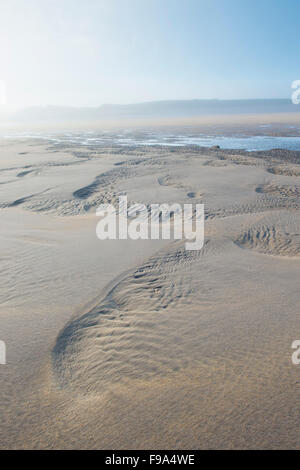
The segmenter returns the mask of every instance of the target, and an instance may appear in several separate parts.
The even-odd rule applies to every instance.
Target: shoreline
[[[247,133],[247,127],[251,129],[261,125],[270,125],[278,127],[278,131],[282,130],[282,125],[300,125],[300,111],[297,111],[297,107],[295,104],[295,112],[291,113],[265,113],[259,114],[255,113],[247,114],[216,114],[193,117],[185,117],[143,118],[104,119],[100,120],[74,121],[66,121],[54,123],[50,121],[40,122],[0,122],[0,130],[7,130],[12,129],[16,131],[37,130],[53,132],[63,131],[65,129],[82,132],[100,129],[108,130],[119,129],[142,129],[163,128],[161,129],[174,128],[179,129],[186,126],[196,129],[213,129],[217,126],[221,126],[225,129],[232,130],[232,128],[239,129],[243,128]]]

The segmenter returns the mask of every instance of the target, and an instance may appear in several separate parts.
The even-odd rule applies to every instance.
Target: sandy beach
[[[7,364],[0,367],[0,448],[69,449],[168,449],[298,448],[300,444],[299,423],[299,369],[291,362],[291,343],[299,337],[300,199],[300,167],[297,152],[252,152],[186,147],[165,147],[76,146],[35,139],[2,139],[0,151],[1,268],[0,277],[0,337],[7,345]],[[186,251],[182,240],[97,240],[95,210],[101,203],[115,203],[119,194],[127,194],[129,201],[143,203],[203,203],[205,207],[205,243],[202,251]]]

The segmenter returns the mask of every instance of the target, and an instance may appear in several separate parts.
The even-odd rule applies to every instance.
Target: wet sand
[[[36,140],[1,140],[0,157],[1,262],[0,283],[0,338],[7,344],[7,364],[0,367],[0,448],[202,449],[299,448],[299,368],[291,363],[292,341],[299,339],[300,197],[300,159],[297,152],[244,152],[215,149],[144,147],[77,147]],[[205,203],[205,245],[201,251],[185,251],[184,241],[152,240],[139,241],[123,240],[99,241],[96,236],[96,208],[102,203],[116,203],[119,195],[126,193],[129,201],[149,204],[157,202]]]

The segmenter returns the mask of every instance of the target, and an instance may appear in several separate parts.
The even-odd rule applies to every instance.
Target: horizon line
[[[151,104],[165,103],[196,102],[236,102],[279,101],[291,101],[291,97],[280,98],[207,98],[175,99],[159,99],[146,101],[142,101],[122,103],[117,103],[105,102],[100,104],[94,105],[80,105],[58,104],[30,104],[19,106],[10,105],[7,103],[0,107],[0,114],[1,112],[1,107],[3,111],[14,112],[34,108],[61,108],[80,109],[84,108],[91,109],[98,109],[102,107],[109,106],[113,107],[116,106],[122,107],[129,106]]]

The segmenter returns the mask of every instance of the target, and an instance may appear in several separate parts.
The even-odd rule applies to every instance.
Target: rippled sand
[[[244,152],[189,148],[163,148],[79,147],[28,139],[23,141],[2,140],[0,152],[1,263],[0,268],[0,339],[6,341],[8,364],[0,367],[0,436],[1,448],[190,448],[298,448],[300,443],[299,426],[299,367],[291,365],[292,342],[299,338],[300,169],[297,153],[279,152],[248,154]],[[116,203],[120,193],[127,194],[130,202],[154,203],[158,202],[205,203],[205,247],[200,251],[186,251],[181,241],[99,241],[96,237],[96,207],[103,202]]]

